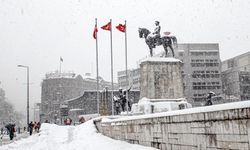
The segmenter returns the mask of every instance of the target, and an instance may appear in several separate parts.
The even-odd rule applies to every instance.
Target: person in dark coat
[[[115,110],[115,114],[118,115],[120,114],[120,110],[121,106],[119,98],[118,99],[115,95],[114,98],[114,102]]]
[[[119,96],[118,94],[119,99],[120,100],[116,102],[119,103],[122,109],[122,111],[125,111],[125,103],[127,102],[123,102],[127,100],[123,98],[125,98],[123,92],[122,88],[120,88],[119,91]],[[119,113],[120,113],[120,112],[119,111]]]
[[[3,133],[4,129],[2,127],[1,130],[1,136]]]
[[[9,133],[10,140],[13,140],[14,136],[15,128],[15,124],[9,124],[5,126],[7,129]]]
[[[207,99],[207,103],[206,101],[205,106],[209,106],[214,104],[212,102],[212,97],[216,94],[214,92],[210,91],[208,94]]]
[[[126,108],[127,103],[127,99],[126,95],[127,91],[129,94],[130,89],[131,91],[132,85],[129,89],[123,90],[120,88],[119,91],[119,98],[122,110],[124,112]],[[132,102],[131,104],[128,100],[128,109],[130,112],[131,108],[130,106],[132,106]]]
[[[39,133],[41,125],[41,123],[39,121],[37,124],[37,132]]]
[[[28,126],[30,135],[32,135],[33,131],[33,129],[34,125],[32,121],[31,121]]]

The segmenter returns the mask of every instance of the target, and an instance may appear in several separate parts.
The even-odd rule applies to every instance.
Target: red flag
[[[162,32],[166,35],[170,35],[172,33],[170,32]]]
[[[120,24],[117,26],[116,27],[119,31],[124,32],[126,31],[126,26],[124,25]]]
[[[93,38],[96,39],[98,30],[96,26],[95,26],[93,34]]]
[[[111,22],[108,23],[100,28],[104,29],[102,30],[109,30],[110,32],[111,28]]]

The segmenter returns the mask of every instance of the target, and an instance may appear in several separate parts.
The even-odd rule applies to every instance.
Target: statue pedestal
[[[140,65],[140,98],[146,97],[150,99],[176,99],[184,97],[183,94],[183,83],[181,71],[182,62],[180,60],[173,58],[154,57],[150,57],[142,61]]]

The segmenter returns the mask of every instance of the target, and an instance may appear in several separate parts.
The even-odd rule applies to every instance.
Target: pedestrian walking
[[[28,126],[30,135],[32,135],[33,131],[33,129],[34,125],[32,121],[31,121]]]
[[[10,140],[13,140],[14,136],[15,128],[15,124],[10,124],[12,123],[9,124],[5,126],[7,129],[7,130],[9,133]]]
[[[39,121],[37,124],[37,133],[39,133],[41,125],[41,123]]]
[[[208,94],[207,99],[207,103],[206,101],[205,106],[209,106],[214,104],[212,102],[212,97],[216,94],[214,92],[210,91]]]

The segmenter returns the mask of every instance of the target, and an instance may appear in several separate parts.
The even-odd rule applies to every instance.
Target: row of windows
[[[127,78],[127,76],[121,76],[123,77],[118,77],[118,80],[126,80]]]
[[[203,62],[210,63],[217,63],[218,61],[218,59],[192,59],[191,62],[194,63],[205,63]]]
[[[220,76],[220,74],[193,74],[192,77],[195,78],[219,78]]]
[[[191,52],[191,56],[216,56],[220,53],[217,52]],[[184,56],[184,52],[179,52],[179,56]]]
[[[220,82],[193,82],[193,86],[199,86],[212,85],[220,85]]]
[[[195,97],[192,99],[196,102],[202,102],[203,100],[203,102],[207,100],[206,97]],[[222,97],[215,97],[214,96],[213,101],[221,101],[222,99]]]
[[[197,94],[193,94],[194,97],[204,97],[208,94],[204,93],[200,94],[201,93]]]
[[[194,75],[195,73],[199,74],[202,74],[207,73],[205,74],[214,73],[219,73],[219,71],[217,70],[209,70],[203,71],[197,70],[199,71],[193,71]]]
[[[221,86],[193,86],[193,90],[206,90],[206,89],[210,90],[215,89],[221,89]]]
[[[191,66],[194,67],[218,67],[219,65],[219,63],[191,63]]]
[[[218,52],[191,52],[191,56],[214,56],[218,55]]]

